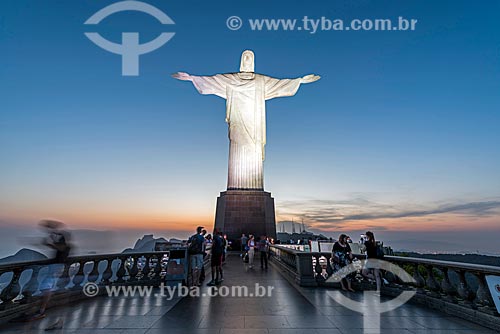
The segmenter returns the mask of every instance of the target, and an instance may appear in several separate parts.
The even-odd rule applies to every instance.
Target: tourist
[[[211,273],[212,277],[211,281],[206,285],[211,286],[219,285],[223,281],[222,274],[222,258],[224,250],[224,240],[220,232],[216,228],[214,231],[211,252]]]
[[[240,237],[241,245],[241,249],[242,255],[239,256],[242,256],[246,250],[248,239],[245,234],[242,234],[241,239]]]
[[[196,234],[192,235],[189,239],[188,244],[188,251],[190,258],[190,266],[192,282],[192,285],[200,286],[200,277],[202,269],[204,265],[204,239],[202,235],[202,231],[203,227],[199,226],[196,230]]]
[[[229,242],[225,233],[223,236],[224,246],[222,260],[222,265],[224,265],[226,261],[226,257],[228,248],[229,246]],[[222,268],[221,269],[222,271]]]
[[[260,254],[261,269],[268,269],[268,258],[269,246],[269,242],[266,236],[261,236],[261,238],[259,242],[258,247]]]
[[[248,260],[249,258],[248,266],[249,264],[249,269],[251,269],[253,268],[253,264],[255,252],[255,242],[254,237],[253,235],[249,235],[249,238],[247,244],[248,252]]]
[[[269,244],[269,246],[273,245],[275,244],[275,240],[272,238],[268,238]],[[272,258],[271,257],[271,251],[270,247],[268,247],[268,259]]]
[[[48,274],[40,284],[40,289],[42,296],[42,300],[37,314],[35,314],[31,320],[37,320],[45,317],[45,312],[52,294],[57,288],[58,279],[62,274],[71,249],[69,242],[71,234],[63,229],[65,225],[61,222],[48,220],[43,220],[38,224],[48,232],[48,237],[43,241],[43,245],[48,247],[55,251],[55,255],[48,267]],[[56,322],[45,329],[46,330],[54,330],[63,328],[63,321],[59,317]]]
[[[207,232],[206,229],[203,229],[201,234],[204,238],[203,247],[203,262],[204,264],[205,260],[209,255],[208,251],[207,250],[207,244],[211,243],[211,236],[209,233],[207,236]],[[200,273],[199,282],[200,285],[204,282],[206,277],[204,265],[202,265]]]
[[[332,257],[334,262],[334,266],[337,271],[344,267],[350,264],[353,258],[351,249],[347,241],[347,236],[344,234],[340,234],[338,241],[334,243],[332,250]],[[349,275],[340,280],[341,286],[344,291],[348,291],[355,292],[351,285],[351,280]],[[347,288],[345,287],[347,282]]]
[[[364,243],[366,256],[367,259],[365,265],[364,269],[362,271],[362,275],[368,278],[376,281],[377,292],[379,292],[380,294],[382,282],[380,270],[376,265],[376,260],[380,258],[377,249],[377,243],[374,236],[372,232],[369,231],[364,234],[366,239]]]

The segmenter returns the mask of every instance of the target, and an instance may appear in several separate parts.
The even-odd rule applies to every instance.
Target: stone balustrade
[[[415,283],[410,284],[403,282],[393,274],[389,272],[381,271],[388,284],[383,285],[382,294],[396,296],[403,290],[415,290],[416,294],[412,301],[424,304],[431,308],[439,309],[450,314],[460,313],[463,318],[500,331],[500,317],[496,309],[487,285],[485,276],[490,275],[500,276],[500,267],[477,265],[473,264],[417,258],[393,256],[385,256],[384,260],[399,266],[408,272],[414,279]],[[334,272],[331,259],[333,254],[324,252],[307,252],[283,245],[273,245],[271,249],[273,262],[283,268],[290,278],[300,285],[308,287],[338,287],[338,283],[329,282],[328,279]],[[372,284],[362,278],[359,272],[353,285],[358,289],[368,289],[373,288]],[[357,259],[364,259],[364,255],[357,255]]]
[[[69,299],[74,300],[78,298],[85,297],[82,293],[82,288],[86,282],[92,282],[98,285],[145,285],[158,286],[165,277],[167,262],[169,258],[170,251],[155,252],[127,253],[114,254],[94,255],[68,257],[67,263],[59,265],[57,285],[53,299],[60,303]],[[49,266],[53,264],[51,260],[35,261],[0,265],[0,322],[4,322],[24,312],[32,310],[40,300],[41,296],[40,285],[49,272]]]

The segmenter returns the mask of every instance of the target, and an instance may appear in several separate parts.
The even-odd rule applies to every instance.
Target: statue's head
[[[249,50],[246,50],[242,53],[240,67],[240,72],[246,72],[253,73],[254,71],[254,55],[253,51]]]

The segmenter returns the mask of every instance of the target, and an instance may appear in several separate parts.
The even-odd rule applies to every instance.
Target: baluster
[[[113,275],[112,267],[113,259],[111,258],[109,258],[105,261],[107,261],[107,265],[102,275],[102,282],[105,284],[110,284],[111,282],[110,280]]]
[[[492,307],[494,303],[492,299],[489,291],[484,273],[474,273],[478,281],[478,288],[476,293],[476,297],[474,301],[475,304],[481,307],[487,308]]]
[[[330,277],[333,273],[334,272],[333,268],[331,264],[331,253],[326,255],[325,254],[326,262],[326,269],[327,277]]]
[[[15,298],[19,295],[21,287],[20,288],[19,279],[21,275],[21,274],[24,270],[24,268],[16,268],[12,270],[13,275],[11,280],[7,286],[1,291],[0,296],[0,300],[4,303],[12,303]]]
[[[413,277],[415,281],[415,283],[414,284],[417,290],[417,293],[425,293],[425,291],[423,289],[425,285],[425,281],[421,274],[420,273],[419,269],[419,265],[420,264],[416,263],[414,265],[413,263],[414,271]]]
[[[474,295],[473,291],[469,288],[467,281],[465,277],[466,272],[463,270],[459,270],[458,273],[460,281],[459,286],[457,290],[458,294],[462,300],[462,303],[465,304],[470,305],[474,299]]]
[[[37,265],[31,266],[32,272],[30,279],[26,284],[23,289],[22,293],[24,297],[23,302],[27,303],[32,301],[33,300],[33,296],[38,290],[39,286],[38,277],[41,266]]]
[[[153,277],[158,280],[159,280],[161,275],[162,267],[163,254],[161,254],[156,256],[157,262],[156,260],[156,265],[154,271],[155,276]],[[190,264],[186,263],[183,265],[187,266]]]
[[[449,302],[453,303],[457,303],[456,296],[457,292],[455,288],[452,284],[449,277],[450,272],[448,268],[447,267],[443,267],[441,268],[440,268],[443,273],[444,276],[442,281],[441,282],[441,289],[444,294],[444,298],[443,299]]]
[[[316,260],[315,270],[316,274],[315,276],[316,280],[321,282],[325,280],[324,276],[322,274],[323,270],[320,263],[320,259],[321,255],[319,254],[315,255],[314,256],[314,257]]]
[[[99,271],[98,269],[100,260],[94,260],[93,263],[93,267],[91,271],[88,275],[88,281],[91,282],[98,283],[97,281],[99,277]]]
[[[71,263],[67,262],[63,264],[58,265],[61,271],[61,273],[57,281],[57,282],[56,286],[60,289],[65,289],[69,282],[70,282],[69,272],[70,266],[71,268]]]
[[[127,257],[125,256],[124,258],[123,256],[119,258],[120,260],[120,265],[118,269],[116,274],[118,283],[122,283],[125,282],[126,268],[125,269]]]
[[[150,279],[149,274],[151,270],[150,265],[150,263],[151,255],[147,255],[149,256],[145,256],[146,260],[144,266],[142,270],[142,280],[145,281],[149,280]]]
[[[86,261],[82,260],[78,262],[79,267],[77,272],[74,276],[72,282],[74,284],[73,289],[79,289],[81,288],[81,284],[84,280],[84,268],[85,262]]]
[[[132,256],[131,259],[133,260],[133,264],[132,267],[129,272],[130,277],[130,281],[133,282],[138,280],[137,275],[139,271],[138,265],[138,261],[139,257],[137,256]]]
[[[425,268],[427,274],[427,278],[425,282],[426,284],[427,289],[430,290],[429,293],[430,296],[438,298],[440,295],[438,292],[440,291],[440,287],[434,276],[434,267],[431,265],[426,265]]]

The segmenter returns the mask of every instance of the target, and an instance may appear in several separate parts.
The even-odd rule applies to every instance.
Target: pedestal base
[[[245,235],[253,234],[257,241],[261,235],[265,235],[272,238],[276,238],[276,231],[274,201],[269,192],[257,190],[228,190],[221,193],[217,200],[215,223],[215,228],[227,234],[229,240],[238,240],[244,232]]]

